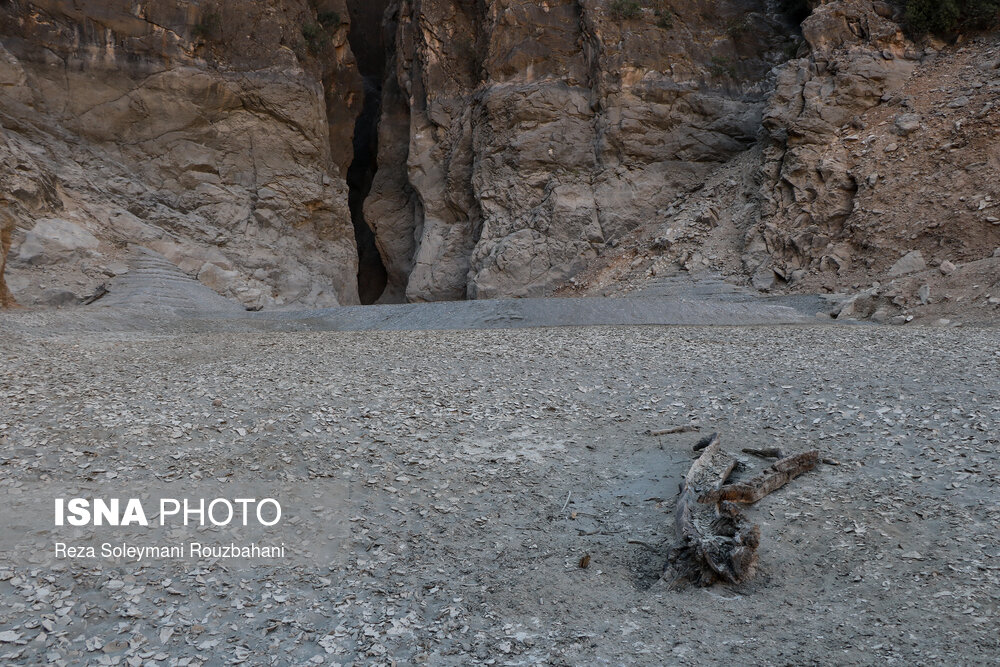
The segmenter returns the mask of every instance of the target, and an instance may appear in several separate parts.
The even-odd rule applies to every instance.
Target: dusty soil
[[[997,498],[1000,337],[996,329],[855,326],[709,327],[616,327],[434,332],[200,332],[166,326],[160,331],[83,332],[55,319],[47,329],[13,326],[36,315],[21,313],[0,319],[0,460],[2,493],[51,485],[113,487],[111,481],[190,477],[281,480],[285,484],[346,483],[350,535],[344,559],[300,565],[238,567],[165,561],[136,565],[78,562],[42,567],[0,558],[0,658],[7,664],[490,664],[967,664],[992,662],[1000,649],[996,631],[1000,576]],[[816,447],[842,463],[805,474],[748,511],[762,529],[761,570],[746,587],[672,588],[659,578],[673,540],[671,515],[680,479],[692,461],[691,443],[709,431],[719,431],[728,450],[777,444],[792,452]],[[645,430],[694,423],[695,432],[651,438]],[[765,464],[742,454],[746,476]]]

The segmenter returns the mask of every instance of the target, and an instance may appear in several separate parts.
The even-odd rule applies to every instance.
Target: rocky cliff
[[[36,280],[46,283],[45,272],[58,270],[72,288],[115,272],[116,260],[129,243],[158,251],[209,286],[252,307],[294,302],[328,305],[357,302],[357,257],[347,204],[346,172],[353,158],[353,126],[362,104],[362,86],[347,39],[349,19],[342,0],[317,9],[303,0],[190,2],[47,1],[0,3],[0,186],[10,201],[7,212],[18,220],[20,241],[11,262],[34,270],[15,275],[16,286],[31,292]]]
[[[116,259],[132,243],[156,250],[207,285],[252,307],[297,303],[310,305],[622,292],[671,272],[713,269],[766,290],[870,290],[868,310],[906,308],[917,293],[890,280],[917,273],[895,266],[909,252],[950,280],[962,280],[964,264],[989,280],[1000,233],[992,215],[1000,156],[989,138],[996,125],[997,43],[986,35],[956,46],[905,37],[896,5],[870,0],[813,1],[803,22],[775,0],[546,0],[407,0],[92,2],[49,1],[0,3],[0,180],[18,224],[12,256],[14,292],[40,290],[35,281],[85,284],[120,269]]]
[[[999,197],[1000,149],[993,138],[1000,119],[995,97],[1000,89],[1000,44],[994,34],[960,38],[954,47],[926,37],[915,44],[903,34],[899,7],[881,2],[838,0],[817,5],[801,25],[804,44],[795,58],[776,68],[773,91],[768,95],[756,144],[712,174],[698,190],[680,195],[665,220],[646,223],[619,248],[605,253],[574,281],[583,292],[611,293],[632,290],[671,272],[713,269],[751,282],[760,289],[853,293],[842,314],[880,319],[963,313],[971,307],[995,319],[1000,298],[1000,222],[994,208]]]
[[[390,292],[414,300],[546,295],[589,264],[607,243],[660,214],[681,193],[694,188],[710,171],[754,143],[771,83],[768,72],[796,48],[793,26],[766,1],[724,0],[720,2],[626,3],[586,0],[468,2],[463,0],[404,0],[393,6],[387,24],[394,39],[384,91],[378,174],[364,210],[388,269]]]

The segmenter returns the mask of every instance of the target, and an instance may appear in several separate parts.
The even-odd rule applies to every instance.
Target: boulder
[[[31,265],[50,265],[75,260],[95,254],[100,244],[96,237],[78,224],[58,218],[40,219],[26,236],[19,249],[17,258],[20,263]]]
[[[921,117],[917,114],[907,113],[897,115],[894,121],[894,129],[896,133],[902,136],[907,136],[915,132],[921,128]]]
[[[224,294],[234,289],[239,278],[239,272],[232,270],[227,270],[214,263],[206,262],[199,271],[197,276],[199,281],[219,294]]]
[[[920,251],[915,250],[908,253],[901,258],[889,269],[888,274],[891,277],[896,277],[925,270],[927,268],[923,257]]]
[[[763,292],[770,292],[775,286],[777,278],[773,268],[769,263],[765,263],[756,270],[752,276],[751,283],[754,289]]]
[[[918,289],[918,297],[922,305],[927,305],[930,301],[930,289],[929,285],[925,284]]]
[[[883,306],[877,309],[871,316],[871,320],[879,324],[884,324],[888,322],[892,316],[892,312],[888,308]]]

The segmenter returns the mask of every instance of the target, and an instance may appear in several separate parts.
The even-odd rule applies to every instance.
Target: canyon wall
[[[695,188],[705,175],[755,141],[771,80],[768,72],[795,48],[794,26],[768,2],[751,0],[648,2],[634,11],[615,11],[612,3],[595,0],[492,0],[402,0],[393,7],[386,24],[394,39],[384,91],[378,174],[364,209],[388,271],[388,291],[409,301],[546,295],[586,266],[604,246],[640,224],[660,216],[679,193]]]
[[[963,316],[964,308],[995,310],[1000,283],[1000,145],[994,139],[1000,120],[1000,41],[995,34],[952,35],[953,46],[927,35],[915,41],[905,36],[900,5],[868,0],[833,0],[817,3],[801,24],[802,46],[791,59],[774,69],[773,88],[767,98],[756,143],[714,172],[694,191],[683,193],[669,206],[668,215],[638,227],[619,247],[605,252],[561,291],[605,294],[632,291],[673,272],[712,269],[765,290],[855,293],[864,304],[844,311],[851,316],[905,317],[917,311]]]
[[[16,0],[0,4],[0,183],[29,252],[13,252],[11,265],[75,267],[86,280],[114,273],[115,259],[132,243],[158,251],[209,286],[252,307],[297,303],[328,305],[357,303],[357,255],[347,204],[346,172],[351,162],[354,121],[362,107],[362,86],[347,39],[349,19],[343,0],[311,6],[303,0],[192,2]],[[66,248],[35,225],[49,219],[99,239],[95,247]]]
[[[133,244],[155,250],[203,283],[249,308],[624,292],[671,272],[713,269],[763,290],[786,288],[833,291],[881,281],[901,257],[917,249],[935,263],[984,261],[1000,241],[995,215],[1000,157],[992,135],[998,121],[996,44],[985,37],[950,49],[930,38],[914,43],[903,34],[899,6],[876,0],[813,0],[794,18],[779,0],[545,0],[172,0],[154,3],[131,0],[6,0],[0,8],[0,213],[15,221],[10,286],[36,302],[57,284],[80,292],[124,270],[122,259]]]

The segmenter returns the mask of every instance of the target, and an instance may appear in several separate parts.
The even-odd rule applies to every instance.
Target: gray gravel
[[[53,569],[0,558],[0,662],[7,664],[436,664],[973,664],[996,660],[1000,572],[998,419],[1000,415],[1000,336],[996,330],[856,327],[611,327],[449,332],[202,333],[188,329],[93,332],[41,326],[44,314],[28,313],[0,322],[0,452],[0,492],[103,483],[110,472],[130,481],[197,476],[290,484],[345,483],[351,488],[339,510],[350,522],[345,557],[306,565],[234,567],[149,562],[141,565],[64,564]],[[753,583],[737,588],[670,588],[658,577],[672,542],[670,512],[695,439],[718,430],[728,451],[778,444],[793,452],[815,447],[842,463],[808,473],[748,511],[762,530],[761,568]],[[644,431],[692,423],[699,431],[651,438]],[[764,464],[744,456],[746,476]]]
[[[130,270],[112,281],[109,294],[92,306],[63,312],[73,330],[119,330],[123,328],[158,331],[177,327],[185,319],[189,329],[316,331],[495,329],[571,326],[667,324],[692,325],[779,324],[816,322],[815,313],[829,311],[833,306],[821,297],[762,299],[759,294],[727,284],[714,275],[679,276],[633,298],[548,298],[464,301],[376,306],[360,306],[302,310],[291,307],[277,311],[247,312],[236,303],[222,297],[184,273],[160,255],[143,248],[135,248],[130,257]],[[48,319],[40,328],[49,328]]]

